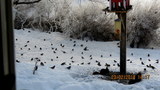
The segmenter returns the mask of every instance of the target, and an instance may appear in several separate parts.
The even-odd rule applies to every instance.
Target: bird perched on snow
[[[71,68],[71,66],[66,67],[69,71]]]
[[[87,45],[84,49],[84,51],[88,51],[89,49],[88,50]]]
[[[61,65],[65,65],[67,63],[64,62],[62,63],[61,64]]]
[[[49,68],[53,69],[55,68],[55,65]]]
[[[18,63],[20,63],[20,61],[18,60],[15,61]]]
[[[148,57],[150,57],[150,54],[148,54]]]
[[[143,64],[145,63],[141,62],[142,65],[145,65]]]
[[[44,63],[42,62],[39,64],[42,66],[44,66]]]
[[[101,66],[101,65],[99,61],[97,65],[100,66]]]

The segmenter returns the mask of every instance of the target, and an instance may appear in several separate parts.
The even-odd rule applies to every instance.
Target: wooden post
[[[127,39],[126,32],[126,13],[117,13],[119,20],[120,18],[122,22],[121,26],[122,24],[121,28],[122,27],[121,31],[121,35],[120,46],[120,74],[125,75],[126,73],[126,37]]]

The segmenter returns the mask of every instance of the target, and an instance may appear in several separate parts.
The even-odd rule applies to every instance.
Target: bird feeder
[[[110,4],[108,10],[111,11],[126,11],[132,8],[132,6],[130,4],[130,0],[108,0]]]
[[[120,40],[121,30],[121,20],[120,19],[116,19],[115,21],[114,30],[114,35],[116,40]]]

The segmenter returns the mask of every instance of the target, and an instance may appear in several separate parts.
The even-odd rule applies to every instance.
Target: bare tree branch
[[[40,2],[42,0],[38,0],[26,2],[19,2],[19,0],[17,0],[13,2],[14,5],[23,4],[31,4]]]

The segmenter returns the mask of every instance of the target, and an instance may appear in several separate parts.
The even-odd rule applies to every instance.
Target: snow
[[[88,42],[80,40],[73,39],[70,42],[70,38],[66,37],[62,34],[57,32],[52,32],[51,34],[43,32],[30,30],[28,29],[23,30],[15,30],[15,38],[15,42],[16,60],[20,60],[20,64],[16,62],[16,72],[17,90],[159,90],[160,86],[160,64],[157,64],[155,60],[160,59],[160,49],[135,49],[127,48],[127,59],[131,59],[133,63],[127,62],[127,72],[136,72],[143,71],[144,68],[148,69],[145,75],[150,75],[150,79],[143,79],[142,82],[130,85],[126,85],[113,81],[109,81],[100,79],[101,75],[92,75],[93,72],[105,68],[105,63],[111,64],[110,70],[115,71],[119,71],[118,65],[113,66],[115,59],[119,64],[119,49],[117,46],[117,42],[108,42],[88,41]],[[37,57],[45,64],[42,67],[38,61],[38,69],[33,76],[33,71],[35,64],[35,60],[31,61],[31,58],[35,58]],[[157,68],[153,71],[151,68],[147,68],[145,65],[149,65],[147,64],[151,64]],[[71,70],[66,69],[66,67],[70,66],[69,63],[71,63]],[[101,66],[97,66],[96,60],[100,62]],[[144,66],[141,64],[140,57],[145,64]],[[89,50],[87,51],[83,50],[86,46]],[[66,61],[66,65],[62,65],[60,64]],[[54,66],[55,64],[55,68],[51,69],[50,67]],[[55,50],[56,47],[57,49],[56,53],[53,53]],[[65,45],[64,47],[61,47],[60,44]],[[94,58],[90,60],[90,55]],[[83,61],[85,65],[80,65]],[[91,62],[90,66],[86,63]],[[73,48],[74,43],[77,45]],[[150,57],[146,56],[150,53]],[[132,57],[131,53],[135,54]],[[75,61],[74,64],[70,61]],[[31,41],[28,44],[27,41]],[[28,50],[29,47],[32,50]],[[63,53],[64,50],[67,53]],[[43,56],[39,55],[43,53]],[[148,61],[149,58],[152,61]],[[42,50],[39,49],[41,46]],[[83,55],[84,59],[81,58]],[[72,60],[70,58],[73,56]],[[83,44],[83,47],[80,45]],[[27,47],[23,46],[27,45]],[[54,48],[54,50],[51,49]],[[74,49],[74,51],[71,50]],[[100,56],[103,55],[103,57]],[[53,59],[53,61],[50,60]],[[36,49],[35,47],[36,44]]]

